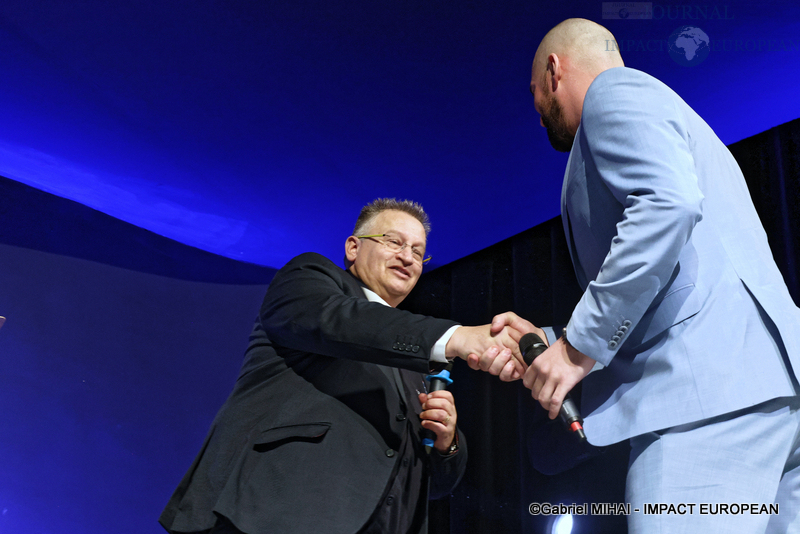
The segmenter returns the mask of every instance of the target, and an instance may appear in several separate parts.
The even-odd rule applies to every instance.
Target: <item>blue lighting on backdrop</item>
[[[550,149],[528,93],[530,62],[540,37],[559,20],[576,15],[602,22],[615,33],[627,64],[661,78],[697,109],[728,144],[800,116],[800,4],[792,0],[757,3],[744,0],[716,1],[699,5],[640,3],[653,6],[650,19],[606,9],[600,1],[539,3],[526,0],[458,2],[276,2],[5,2],[0,10],[0,67],[5,75],[0,91],[0,175],[58,194],[189,245],[229,257],[273,267],[308,249],[338,258],[355,212],[365,201],[381,195],[413,198],[425,203],[435,222],[430,247],[436,264],[447,263],[557,215],[565,156]],[[704,59],[696,65],[675,61],[673,34],[683,27],[708,39],[697,41]]]

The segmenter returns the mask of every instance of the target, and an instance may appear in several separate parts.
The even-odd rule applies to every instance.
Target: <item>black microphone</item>
[[[453,362],[449,362],[445,368],[445,369],[437,374],[431,374],[425,377],[426,381],[430,382],[429,392],[437,391],[447,389],[445,388],[454,381],[450,378],[450,372],[453,366]],[[433,448],[436,437],[436,434],[431,430],[423,428],[422,431],[423,440],[422,441],[427,453],[430,454]]]
[[[581,441],[585,441],[586,437],[582,425],[582,419],[578,409],[568,392],[563,402],[559,412],[562,419],[571,431],[576,433]],[[519,347],[525,362],[529,367],[532,364],[533,360],[547,349],[547,346],[537,334],[533,333],[528,333],[523,335],[519,342]]]

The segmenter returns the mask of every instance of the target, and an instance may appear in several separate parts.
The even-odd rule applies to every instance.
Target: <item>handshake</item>
[[[458,328],[447,343],[446,354],[448,358],[459,357],[467,361],[470,368],[487,372],[505,381],[523,380],[524,386],[531,390],[532,397],[540,403],[552,420],[557,417],[562,404],[569,391],[589,373],[596,361],[575,349],[562,337],[550,344],[544,331],[512,312],[507,312],[494,317],[491,324]],[[549,347],[528,366],[524,361],[518,343],[524,334],[536,333]]]

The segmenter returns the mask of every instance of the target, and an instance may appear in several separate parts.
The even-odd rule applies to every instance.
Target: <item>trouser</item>
[[[772,399],[753,407],[710,419],[632,438],[630,462],[626,488],[626,499],[631,505],[632,513],[628,518],[629,534],[766,533],[800,533],[800,397]]]

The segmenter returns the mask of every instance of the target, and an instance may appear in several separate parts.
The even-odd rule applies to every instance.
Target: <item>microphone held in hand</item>
[[[571,431],[576,433],[581,441],[585,441],[586,439],[582,424],[582,418],[577,407],[568,392],[563,402],[559,412],[562,419]],[[530,366],[535,358],[546,350],[547,346],[537,334],[533,333],[528,333],[523,335],[519,342],[519,348],[526,364]]]
[[[434,375],[432,374],[425,377],[426,381],[430,382],[429,392],[437,391],[446,389],[453,381],[450,377],[450,372],[453,366],[452,362],[447,364],[444,370]],[[436,435],[433,431],[426,429],[422,429],[422,435],[423,439],[422,442],[427,453],[430,454],[434,446]]]
[[[523,335],[519,342],[519,347],[526,365],[530,366],[535,358],[545,351],[548,347],[536,333],[529,333],[524,335]]]

